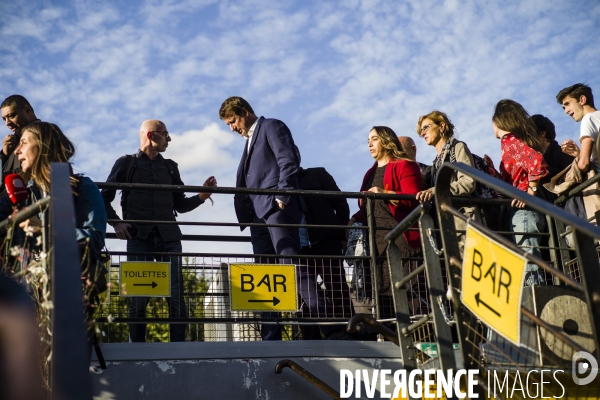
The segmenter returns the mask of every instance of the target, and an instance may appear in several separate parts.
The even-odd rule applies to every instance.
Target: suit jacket
[[[339,197],[331,198],[308,196],[303,196],[303,198],[306,209],[304,213],[307,224],[332,225],[347,225],[349,220],[350,210],[346,199]],[[300,168],[299,173],[299,186],[303,190],[340,191],[333,177],[323,167],[306,169]],[[345,229],[330,229],[308,228],[308,235],[311,242],[314,243],[324,240],[346,240],[345,233]]]
[[[236,187],[291,190],[298,189],[297,174],[299,166],[299,162],[291,132],[283,122],[275,119],[266,119],[260,116],[250,143],[250,149],[245,142],[243,154],[238,168],[236,180]],[[255,216],[261,219],[275,207],[277,207],[276,198],[287,204],[290,199],[289,196],[253,195],[237,194],[234,198],[234,205],[238,221],[242,223],[252,222]]]

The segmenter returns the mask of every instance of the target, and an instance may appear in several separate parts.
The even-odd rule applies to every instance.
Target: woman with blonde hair
[[[365,174],[361,188],[362,192],[414,195],[420,191],[422,183],[420,169],[417,163],[408,159],[395,133],[391,128],[383,126],[376,126],[371,129],[368,138],[368,149],[375,161],[374,165]],[[419,203],[414,200],[376,200],[373,205],[373,210],[376,228],[390,228],[385,230],[377,229],[375,233],[376,249],[370,249],[379,257],[386,257],[387,243],[384,239],[385,235],[411,212]],[[380,298],[381,317],[392,316],[394,310],[391,298],[391,290],[389,270],[387,260],[377,264],[373,270],[377,273]],[[395,240],[403,258],[417,255],[420,251],[420,236],[418,231],[407,231]],[[367,226],[365,202],[359,200],[359,211],[351,218],[350,225],[357,221]],[[369,293],[371,276],[367,272],[364,278],[366,292],[366,297],[372,299],[372,294]],[[409,269],[409,262],[405,262],[405,272]]]
[[[417,198],[420,202],[429,201],[434,197],[434,188],[438,173],[441,166],[444,162],[461,162],[474,167],[474,162],[472,154],[466,144],[454,138],[454,126],[446,114],[439,111],[433,111],[420,117],[416,128],[417,134],[424,139],[427,144],[436,148],[437,155],[433,162],[432,169],[432,181],[427,183],[430,187],[429,189],[422,191],[417,194]],[[473,178],[459,172],[455,172],[450,183],[450,191],[453,196],[470,196],[475,189],[476,184]]]

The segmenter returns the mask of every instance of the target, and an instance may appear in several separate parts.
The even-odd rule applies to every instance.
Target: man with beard
[[[38,120],[32,107],[25,97],[18,95],[11,95],[4,100],[0,106],[2,118],[7,126],[13,133],[6,136],[3,141],[2,148],[0,152],[0,157],[2,161],[2,172],[4,176],[10,173],[20,171],[20,164],[17,158],[14,154],[14,149],[18,146],[21,134],[21,129],[32,122]]]

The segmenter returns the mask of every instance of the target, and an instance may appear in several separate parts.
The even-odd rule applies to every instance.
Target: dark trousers
[[[265,258],[257,257],[255,261],[258,263],[269,264],[281,263],[282,264],[294,264],[295,260],[290,257],[299,254],[300,250],[300,245],[299,232],[298,228],[276,227],[251,227],[251,240],[254,254],[271,254],[288,257],[274,258]],[[274,209],[262,219],[255,219],[254,223],[279,224],[299,224],[302,216],[298,201],[292,197],[284,210]],[[281,326],[277,325],[261,325],[261,337],[263,341],[270,340],[282,340]],[[275,312],[262,312],[262,318],[279,318],[281,313]]]
[[[181,256],[176,256],[128,255],[128,261],[153,261],[170,262],[171,284],[171,297],[167,298],[170,318],[187,318],[188,314],[186,305],[183,298],[183,280],[181,266]],[[153,230],[146,239],[135,238],[127,241],[127,252],[182,252],[182,246],[180,241],[164,241],[156,230]],[[149,298],[147,297],[131,297],[129,307],[129,318],[145,318],[146,314],[146,308]],[[146,324],[140,323],[129,323],[130,336],[131,342],[144,342],[146,333]],[[170,324],[170,342],[181,342],[185,341],[186,324]]]
[[[310,317],[330,318],[336,317],[351,318],[352,303],[350,297],[350,288],[346,282],[346,273],[341,259],[334,260],[315,257],[302,261],[298,267],[301,272],[298,280],[301,284],[302,298]],[[325,256],[342,256],[342,243],[338,240],[324,240],[313,244],[309,247],[302,247],[302,255]],[[316,325],[299,325],[303,340],[321,340],[321,331],[326,337],[336,332],[345,330],[343,326],[336,325],[330,326],[324,325],[320,328]],[[325,292],[317,282],[317,275],[321,276],[325,285]]]

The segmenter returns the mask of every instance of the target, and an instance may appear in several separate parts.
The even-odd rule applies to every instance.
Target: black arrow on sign
[[[487,304],[482,300],[480,298],[480,293],[478,293],[475,295],[475,299],[479,307],[480,303],[482,304],[499,317],[501,317],[501,314],[499,313]]]
[[[133,286],[151,286],[153,290],[156,286],[158,286],[156,282],[155,284],[154,280],[152,283],[146,284],[133,284]]]
[[[275,297],[274,296],[272,300],[248,300],[248,302],[258,302],[256,303],[265,302],[267,303],[272,302],[273,304],[273,306],[275,306],[280,303],[280,300]]]

